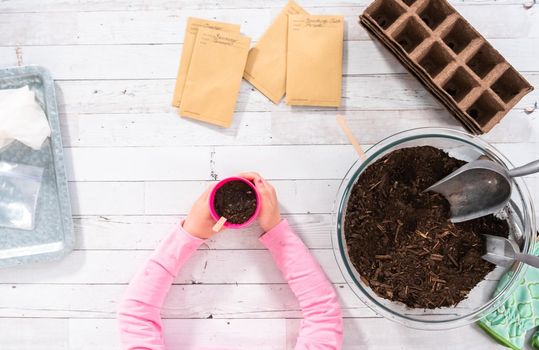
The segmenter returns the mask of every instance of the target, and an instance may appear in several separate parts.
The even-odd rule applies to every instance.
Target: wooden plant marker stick
[[[347,137],[349,141],[355,149],[359,157],[362,161],[366,161],[366,156],[362,148],[356,138],[353,134],[348,126],[346,119],[341,115],[337,115],[336,120],[337,118],[337,122]]]
[[[221,217],[216,223],[213,227],[212,230],[215,232],[219,232],[222,228],[226,222],[228,220],[224,217]]]

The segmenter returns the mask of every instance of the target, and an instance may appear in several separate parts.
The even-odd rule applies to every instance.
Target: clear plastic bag
[[[44,169],[39,167],[21,164],[0,161],[0,226],[5,227],[26,230],[33,230],[35,223],[35,212],[43,175]]]

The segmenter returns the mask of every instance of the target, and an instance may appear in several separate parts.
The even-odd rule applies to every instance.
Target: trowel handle
[[[515,254],[515,260],[519,261],[528,265],[532,266],[536,268],[539,268],[539,257],[532,255],[520,253],[516,253],[518,254]]]
[[[512,177],[518,177],[535,173],[539,172],[539,160],[537,160],[527,164],[513,169],[509,171],[509,175]]]

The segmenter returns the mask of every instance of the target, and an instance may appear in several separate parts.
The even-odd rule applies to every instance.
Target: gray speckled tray
[[[16,141],[4,150],[0,151],[0,161],[15,162],[44,167],[42,184],[37,202],[35,229],[30,231],[11,229],[0,227],[0,267],[12,266],[27,263],[58,259],[72,250],[74,243],[74,233],[64,160],[54,83],[47,70],[38,66],[13,67],[0,70],[0,89],[18,88],[27,85],[36,93],[36,98],[45,111],[51,128],[51,136],[43,145],[40,151],[35,151]]]

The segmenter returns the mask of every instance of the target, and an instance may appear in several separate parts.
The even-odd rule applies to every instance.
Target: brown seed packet
[[[250,38],[238,33],[222,31],[205,28],[200,28],[197,34],[180,106],[180,115],[225,127],[229,127],[232,122],[232,118],[250,45]]]
[[[244,74],[244,78],[273,102],[277,104],[281,100],[285,93],[286,83],[286,60],[288,29],[288,15],[307,14],[307,12],[292,0],[290,0],[263,35],[258,42],[249,52],[246,66]]]
[[[179,107],[180,105],[186,78],[190,63],[196,36],[199,28],[208,28],[216,30],[221,30],[235,32],[239,33],[240,29],[239,25],[201,19],[189,17],[187,23],[184,39],[183,48],[179,67],[172,101],[172,105],[175,107]]]
[[[289,15],[286,89],[286,104],[291,105],[320,106],[331,106],[338,107],[341,101],[342,87],[342,69],[343,49],[344,21],[342,16],[327,16]]]

